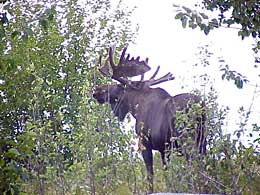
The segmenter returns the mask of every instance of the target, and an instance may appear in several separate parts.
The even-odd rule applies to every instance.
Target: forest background
[[[84,2],[75,0],[17,1],[1,1],[2,5],[0,21],[0,139],[0,194],[118,194],[122,195],[135,194],[143,194],[147,191],[146,173],[143,161],[131,142],[135,137],[133,129],[125,130],[112,115],[109,106],[99,106],[91,95],[96,85],[110,82],[109,78],[103,78],[98,72],[98,56],[106,54],[106,47],[117,42],[118,52],[125,46],[133,43],[138,35],[138,27],[130,22],[134,9],[128,7],[121,1],[114,7],[109,0],[93,0]],[[260,128],[258,123],[247,124],[252,110],[238,110],[241,121],[234,130],[226,131],[225,118],[228,112],[228,107],[224,108],[218,106],[214,83],[205,82],[201,84],[211,90],[204,94],[208,104],[207,116],[208,146],[209,151],[203,162],[195,158],[192,164],[187,164],[184,158],[173,153],[168,171],[163,171],[159,156],[155,152],[155,191],[170,192],[253,194],[259,194],[260,164],[258,147],[260,140],[259,134]],[[257,0],[245,1],[220,1],[203,1],[201,5],[211,11],[220,11],[222,17],[205,22],[209,18],[206,14],[195,12],[186,7],[180,7],[175,19],[181,20],[182,27],[200,28],[206,35],[216,28],[225,25],[241,24],[241,29],[238,34],[243,38],[252,37],[257,40],[253,49],[255,53],[256,71],[259,63],[259,39],[260,29],[259,4]],[[227,66],[222,70],[224,79],[234,82],[234,87],[243,89],[247,82],[247,78]],[[206,47],[202,45],[199,58],[202,66],[207,66],[211,55]],[[241,139],[242,134],[253,138],[245,144]],[[227,18],[224,13],[231,10],[233,15]],[[205,75],[196,75],[206,81]]]

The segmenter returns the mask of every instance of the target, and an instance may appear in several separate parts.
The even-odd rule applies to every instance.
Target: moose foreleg
[[[149,192],[148,193],[154,192],[153,191],[153,174],[154,176],[153,169],[153,157],[152,150],[146,148],[146,149],[142,151],[142,155],[146,166],[147,172],[147,174],[148,186],[149,184],[148,188]]]

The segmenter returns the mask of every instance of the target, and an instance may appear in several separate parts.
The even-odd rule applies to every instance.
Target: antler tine
[[[154,79],[158,73],[160,68],[160,66],[158,66],[156,70],[152,76],[151,76],[149,80]],[[144,74],[142,74],[141,77],[140,81],[144,81]],[[148,58],[146,58],[145,63],[148,63]]]
[[[128,47],[125,47],[122,52],[120,57],[119,64],[122,64],[124,62],[125,58],[124,58],[127,48]]]
[[[114,61],[114,50],[113,46],[111,47],[109,47],[108,54],[108,56],[105,61],[104,65],[102,65],[102,56],[100,55],[99,59],[99,63],[101,67],[99,70],[104,76],[106,76],[111,77],[113,73],[113,72],[111,74],[111,71],[109,67],[113,68],[112,69],[112,71],[115,71],[113,70],[117,68],[116,67]]]
[[[158,79],[154,79],[157,74],[158,74],[160,67],[159,65],[156,70],[149,80],[145,81],[144,80],[144,85],[142,86],[147,87],[159,84],[163,82],[170,81],[170,80],[174,80],[175,78],[170,72],[163,76]]]
[[[99,67],[99,71],[105,76],[111,77],[109,76],[111,76],[109,72],[108,60],[107,58],[104,66],[102,66],[102,57],[100,54],[99,59],[99,63],[101,67],[100,69]]]
[[[152,76],[151,76],[149,80],[154,79],[157,74],[158,74],[160,67],[159,65],[156,70]]]
[[[99,59],[99,65],[102,66],[102,56],[100,54]]]
[[[121,54],[118,64],[115,64],[114,57],[114,55],[115,51],[113,47],[109,47],[108,56],[103,66],[99,69],[100,71],[103,75],[111,77],[113,79],[118,81],[124,85],[126,85],[137,89],[136,85],[126,78],[141,75],[150,70],[150,66],[148,64],[148,58],[145,59],[145,61],[140,61],[140,57],[139,56],[135,58],[134,57],[130,57],[130,53],[126,56],[125,56],[127,48],[127,47],[124,48]],[[101,56],[99,60],[100,65],[102,63]],[[142,77],[142,83],[143,81],[143,75]]]
[[[142,74],[141,77],[140,81],[144,81],[144,74]]]
[[[168,81],[173,80],[176,78],[171,74],[173,73],[168,72],[170,73],[168,73],[160,78],[155,80],[151,81],[149,86],[157,85],[157,84]]]
[[[113,57],[114,59],[114,50],[111,46],[109,49],[109,58],[110,64],[113,70],[115,67],[116,67],[114,61]]]

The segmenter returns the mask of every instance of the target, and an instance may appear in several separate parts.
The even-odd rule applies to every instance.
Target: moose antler
[[[147,87],[159,84],[160,83],[172,80],[176,79],[175,78],[170,72],[166,74],[158,79],[154,79],[158,73],[160,68],[160,66],[158,66],[156,70],[152,76],[151,76],[149,80],[143,81],[142,80],[143,84],[144,82],[143,87]]]
[[[158,73],[160,68],[160,66],[158,66],[156,70],[149,80],[144,80],[144,73],[150,70],[150,66],[148,64],[148,59],[147,57],[145,61],[140,61],[140,57],[134,58],[133,56],[130,60],[130,54],[128,54],[126,58],[125,56],[125,52],[126,54],[127,47],[124,48],[120,57],[119,62],[116,66],[114,60],[114,51],[112,47],[110,47],[109,50],[108,58],[106,60],[104,65],[99,69],[101,73],[112,78],[112,79],[116,80],[125,85],[129,86],[133,88],[138,89],[151,86],[174,79],[173,75],[170,72],[158,79],[154,79]],[[141,74],[141,80],[139,81],[131,81],[126,78],[128,77],[132,77],[137,76]],[[101,63],[101,56],[100,58],[100,65]]]
[[[148,65],[148,58],[144,61],[140,61],[140,57],[134,58],[133,56],[130,60],[130,54],[128,54],[126,58],[125,56],[125,52],[126,54],[127,47],[124,48],[120,57],[118,65],[115,65],[114,58],[114,51],[112,47],[110,47],[109,50],[109,55],[103,67],[100,68],[100,70],[104,75],[109,76],[116,80],[119,78],[123,78],[132,77],[136,76],[141,75],[150,70],[150,68]],[[109,68],[111,65],[112,71],[112,75],[109,71]],[[100,59],[100,65],[101,63],[101,57]]]

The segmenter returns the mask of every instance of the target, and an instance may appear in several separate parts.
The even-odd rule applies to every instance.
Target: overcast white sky
[[[176,13],[173,4],[185,5],[191,8],[196,1],[172,0],[155,1],[147,0],[125,0],[124,2],[130,7],[136,5],[137,7],[133,15],[133,22],[138,23],[140,28],[138,37],[135,45],[129,45],[128,52],[135,56],[140,56],[144,59],[149,56],[149,64],[152,68],[151,74],[159,64],[161,65],[160,76],[170,71],[175,75],[176,80],[165,83],[159,86],[164,88],[172,95],[183,92],[186,92],[194,88],[200,88],[199,83],[194,83],[193,77],[199,74],[206,73],[210,75],[210,79],[218,92],[220,105],[229,106],[231,110],[227,120],[228,124],[235,128],[234,124],[240,122],[237,113],[238,108],[243,105],[246,110],[251,104],[255,88],[253,87],[260,79],[259,75],[260,71],[254,68],[254,55],[251,49],[254,42],[253,39],[247,39],[243,41],[237,35],[238,30],[225,28],[215,29],[207,36],[198,29],[194,30],[187,28],[183,29],[180,21],[174,19]],[[225,60],[226,64],[228,64],[231,70],[235,70],[245,76],[250,80],[250,85],[245,85],[243,89],[237,89],[233,82],[222,81],[221,77],[219,57]],[[208,50],[214,54],[210,59],[210,66],[205,69],[201,68],[195,68],[193,65],[200,62],[199,49],[198,48],[209,44]],[[252,110],[254,114],[251,117],[251,122],[260,122],[260,95],[259,91],[255,98]]]

